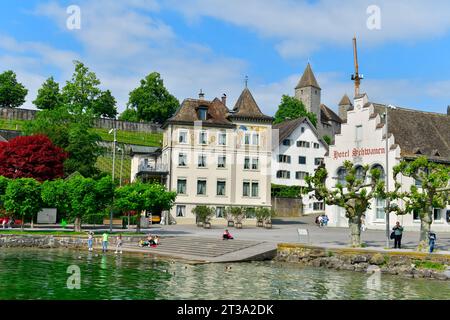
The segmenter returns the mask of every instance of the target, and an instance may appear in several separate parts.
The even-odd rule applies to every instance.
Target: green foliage
[[[9,179],[3,176],[0,176],[0,211],[4,210],[3,209],[4,199],[3,199],[6,192],[7,187],[9,182]]]
[[[6,71],[0,74],[0,108],[16,108],[21,106],[25,101],[28,91],[22,84],[17,81],[16,74],[12,71]]]
[[[27,218],[33,219],[36,214],[40,212],[43,206],[41,198],[41,185],[36,180],[29,178],[21,178],[19,179],[9,180],[3,199],[4,199],[4,206],[6,211],[13,214],[15,216],[21,216],[23,221]]]
[[[142,120],[150,122],[163,123],[174,114],[179,105],[179,101],[172,95],[168,91],[165,87],[159,73],[153,72],[141,80],[140,86],[129,93],[129,101],[127,107],[128,108],[136,111],[139,120]]]
[[[331,141],[332,141],[330,136],[326,135],[325,136],[324,134],[323,139],[328,145],[331,145]]]
[[[117,103],[115,99],[112,95],[109,89],[106,91],[102,92],[95,103],[94,108],[94,113],[99,116],[104,117],[110,118],[114,118],[116,117],[118,112],[117,111],[116,105]]]
[[[277,197],[293,198],[297,198],[301,197],[302,189],[302,187],[298,186],[289,186],[273,184],[271,186],[271,192],[272,196]]]
[[[439,271],[443,271],[446,270],[447,266],[441,263],[437,262],[428,261],[420,260],[415,260],[414,263],[417,269],[430,269]]]
[[[62,99],[60,91],[59,84],[55,82],[53,77],[50,77],[44,82],[42,86],[38,91],[37,98],[32,102],[38,109],[45,110],[47,109],[50,110],[54,109],[60,106]]]
[[[116,103],[114,98],[109,91],[104,92],[99,88],[100,82],[95,73],[90,71],[81,61],[75,61],[75,69],[71,81],[67,81],[62,90],[62,97],[63,101],[69,109],[69,112],[76,115],[87,114],[91,114],[95,116],[103,116],[113,118],[117,115]]]
[[[215,209],[216,208],[207,206],[199,205],[201,206],[196,206],[192,211],[196,216],[197,217],[197,221],[200,222],[204,223],[209,222],[214,215],[215,211]]]
[[[283,95],[282,99],[275,116],[274,124],[280,123],[289,119],[294,119],[302,117],[307,117],[316,128],[317,126],[317,115],[311,112],[308,112],[302,101],[295,98],[296,97],[291,97],[287,95]]]
[[[59,218],[65,218],[68,212],[70,204],[68,200],[66,185],[65,181],[61,179],[51,181],[46,181],[42,184],[41,195],[42,200],[45,205],[49,207],[56,208],[58,213]]]
[[[320,201],[324,200],[327,205],[335,205],[345,209],[347,219],[348,218],[352,236],[352,246],[361,246],[360,239],[360,232],[361,216],[372,207],[370,206],[372,199],[379,197],[383,197],[384,187],[384,181],[380,180],[381,173],[379,169],[372,169],[368,175],[369,165],[363,166],[359,173],[351,161],[345,161],[343,165],[346,171],[345,186],[338,182],[333,189],[327,189],[326,182],[328,177],[328,173],[325,167],[321,166],[316,169],[313,176],[306,177],[307,186],[304,190],[304,195],[313,192],[316,199]]]
[[[432,221],[433,208],[445,208],[449,200],[450,184],[450,166],[435,163],[430,161],[425,157],[419,157],[412,161],[403,161],[398,165],[393,168],[395,184],[394,182],[395,190],[384,195],[385,197],[390,199],[391,203],[388,209],[390,212],[394,212],[398,215],[407,214],[417,212],[422,222],[421,227],[420,242],[426,242]],[[408,191],[402,191],[402,184],[398,179],[399,175],[406,177],[413,178],[421,184],[419,188],[413,183]],[[398,204],[399,199],[403,204],[402,208]]]
[[[124,121],[135,122],[139,122],[139,118],[136,110],[128,108],[122,112],[119,117],[119,120]]]
[[[69,153],[69,158],[64,162],[65,176],[77,171],[84,176],[89,177],[97,174],[98,170],[95,166],[97,158],[101,153],[101,149],[98,144],[101,137],[91,130],[92,126],[92,119],[90,115],[86,114],[75,115],[69,112],[67,106],[61,106],[51,110],[44,110],[38,113],[34,121],[25,122],[23,129],[25,135],[43,134],[49,137],[53,143],[62,148]]]
[[[233,206],[225,208],[225,212],[227,217],[227,220],[233,220],[237,223],[241,223],[245,218],[245,208],[241,207]]]
[[[274,211],[269,209],[270,208],[262,207],[257,207],[255,210],[255,216],[258,221],[270,221],[273,215],[274,215]]]

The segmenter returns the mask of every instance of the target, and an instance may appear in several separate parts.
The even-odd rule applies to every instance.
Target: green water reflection
[[[150,256],[118,255],[111,253],[104,255],[82,251],[58,250],[19,250],[1,248],[0,253],[0,299],[396,299],[450,299],[450,282],[416,279],[408,279],[385,275],[374,277],[361,273],[334,271],[325,269],[301,268],[291,265],[272,262],[262,262],[231,264],[217,264],[193,265],[156,259]],[[67,289],[67,268],[71,265],[78,265],[81,271],[81,289]]]

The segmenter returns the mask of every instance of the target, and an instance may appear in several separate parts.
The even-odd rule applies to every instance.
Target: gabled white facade
[[[306,186],[305,176],[310,175],[314,175],[314,170],[322,163],[327,152],[327,146],[323,140],[318,137],[317,132],[306,118],[286,137],[280,142],[278,129],[274,129],[274,142],[278,142],[274,147],[272,151],[272,184],[291,186]],[[303,214],[324,213],[324,206],[323,202],[310,198],[309,194],[303,197]]]
[[[376,167],[386,173],[386,145],[385,134],[386,126],[382,125],[380,115],[375,113],[374,105],[368,103],[368,95],[364,95],[354,101],[354,110],[348,111],[347,116],[347,123],[342,124],[341,133],[335,136],[335,144],[330,146],[328,155],[325,159],[325,166],[328,172],[327,188],[333,188],[339,180],[343,182],[344,176],[339,174],[345,160],[351,161],[356,165],[367,165],[371,168]],[[368,229],[378,229],[382,230],[386,229],[385,202],[379,199],[372,200],[371,208],[365,214],[365,223]],[[392,168],[402,160],[400,146],[396,144],[394,135],[389,134],[388,147],[388,172],[390,191],[394,184]],[[328,225],[339,227],[348,227],[348,221],[344,209],[336,206],[326,206],[326,212],[330,219]],[[391,229],[398,220],[405,227],[405,231],[412,230],[420,230],[420,220],[411,214],[400,216],[391,213],[389,222]],[[439,231],[450,231],[450,225],[447,221],[446,216],[450,206],[445,209],[436,209],[432,226],[432,230]],[[402,184],[402,190],[409,190],[411,185],[416,182],[411,178],[400,176],[399,180]]]

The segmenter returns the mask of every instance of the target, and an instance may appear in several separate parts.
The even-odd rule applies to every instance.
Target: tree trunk
[[[31,221],[31,229],[34,229],[34,220],[32,216]]]
[[[360,216],[356,216],[356,217],[349,218],[349,223],[351,235],[351,246],[354,247],[361,247],[361,236],[360,238],[361,232],[361,220]]]
[[[426,250],[428,245],[428,235],[431,229],[432,219],[432,209],[430,209],[427,213],[426,212],[422,218],[421,216],[421,221],[420,236],[418,249],[421,251],[422,250]]]
[[[140,232],[141,216],[142,215],[138,215],[136,225],[136,232],[138,233]]]
[[[80,217],[76,217],[74,223],[74,231],[77,232],[81,232],[81,219]]]

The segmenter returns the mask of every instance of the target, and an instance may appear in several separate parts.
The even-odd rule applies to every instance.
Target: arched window
[[[337,171],[337,182],[341,184],[342,185],[346,185],[346,181],[345,178],[347,174],[347,172],[345,168],[344,167],[340,167]]]
[[[361,166],[357,166],[356,169],[356,176],[355,176],[357,180],[363,180],[364,176],[364,168]]]
[[[383,166],[382,166],[378,164],[375,165],[371,168],[373,169],[377,169],[381,172],[380,179],[383,180],[385,179],[385,172]]]

